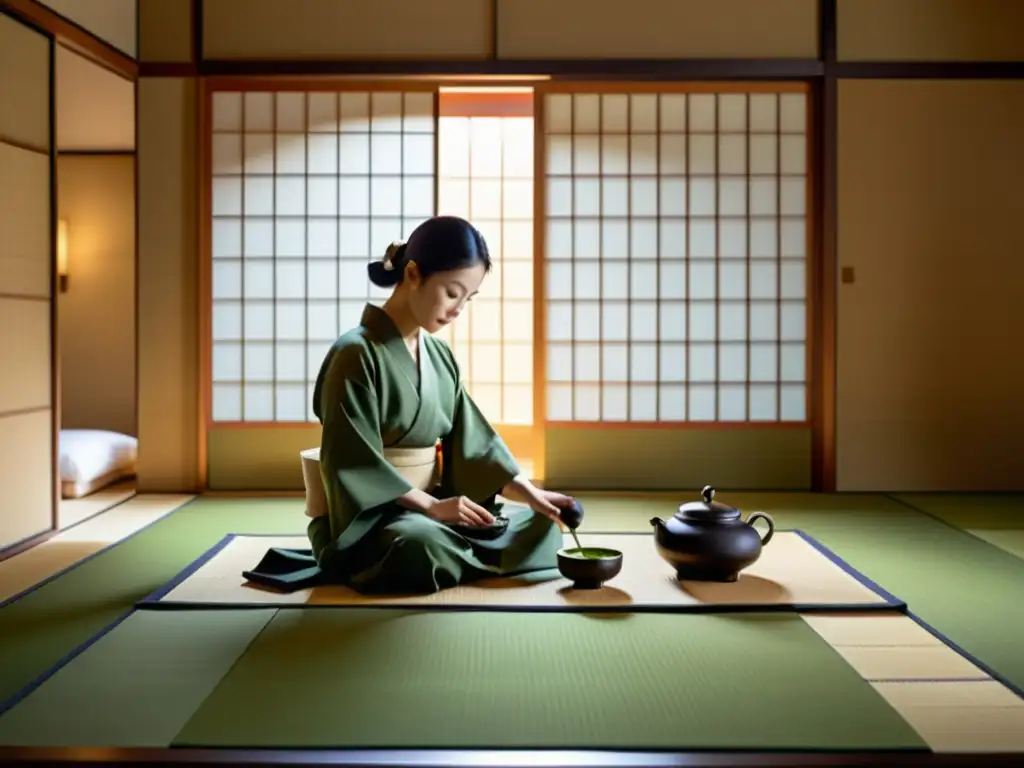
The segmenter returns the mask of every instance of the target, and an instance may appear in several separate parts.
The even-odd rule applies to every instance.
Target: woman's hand
[[[571,507],[574,502],[572,497],[557,492],[541,489],[534,487],[535,497],[529,503],[530,507],[536,512],[548,517],[561,527],[564,527],[561,515],[561,510]]]
[[[494,517],[483,507],[464,496],[460,496],[437,501],[430,505],[424,513],[441,523],[458,524],[469,526],[486,526],[494,523]]]
[[[575,502],[573,498],[563,494],[538,488],[520,474],[502,490],[502,495],[511,500],[526,504],[535,512],[547,517],[560,527],[565,528],[560,515],[562,509],[570,507]]]

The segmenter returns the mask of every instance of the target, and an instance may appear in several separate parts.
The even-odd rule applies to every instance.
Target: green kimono
[[[418,365],[386,312],[367,304],[359,326],[338,338],[323,362],[314,391],[314,411],[323,426],[320,450],[321,473],[329,514],[312,520],[308,527],[311,550],[270,550],[257,567],[242,574],[251,581],[289,591],[320,583],[345,583],[365,593],[429,593],[487,576],[523,576],[534,580],[558,577],[556,552],[562,545],[562,531],[547,518],[523,506],[498,502],[495,495],[520,472],[515,460],[464,389],[453,353],[443,341],[422,334]],[[423,448],[441,442],[442,470],[440,486],[431,493],[440,499],[461,495],[510,520],[506,531],[496,538],[474,537],[471,532],[459,533],[421,513],[403,509],[395,501],[414,488],[384,457],[384,448]]]

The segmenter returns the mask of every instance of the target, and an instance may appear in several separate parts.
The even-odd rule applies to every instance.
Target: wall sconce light
[[[68,274],[68,224],[66,220],[59,220],[57,230],[57,262],[58,288],[61,293],[67,292],[69,279]]]

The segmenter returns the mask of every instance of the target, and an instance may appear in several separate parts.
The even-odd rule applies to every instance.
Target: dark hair
[[[396,243],[389,246],[383,260],[368,264],[369,280],[378,287],[389,287],[397,285],[403,281],[405,268],[409,261],[414,261],[424,279],[429,278],[432,274],[471,267],[479,263],[483,264],[486,273],[490,271],[491,260],[485,240],[479,231],[466,220],[452,216],[437,216],[424,221],[411,234],[407,243]]]

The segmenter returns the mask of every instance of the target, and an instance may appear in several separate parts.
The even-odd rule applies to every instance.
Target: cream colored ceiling
[[[45,5],[133,58],[137,56],[137,7],[136,0],[41,0]]]
[[[56,60],[56,101],[57,147],[59,151],[130,151],[135,149],[135,87],[133,83],[93,63],[87,59],[58,45]]]

